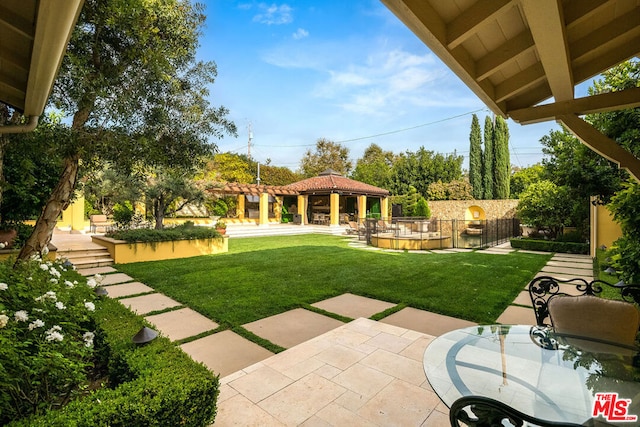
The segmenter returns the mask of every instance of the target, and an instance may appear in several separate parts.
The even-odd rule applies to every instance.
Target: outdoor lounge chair
[[[365,232],[364,227],[359,226],[356,221],[348,221],[348,226],[346,229],[347,234],[356,234],[360,235],[360,234]]]

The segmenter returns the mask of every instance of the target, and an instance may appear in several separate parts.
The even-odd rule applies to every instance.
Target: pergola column
[[[339,226],[339,193],[330,193],[330,226]]]
[[[304,195],[298,195],[297,198],[297,214],[301,215],[302,220],[301,221],[301,225],[307,224],[307,217],[306,213],[308,200],[308,196]]]
[[[245,218],[245,195],[243,194],[238,194],[237,197],[237,206],[236,211],[237,217],[241,220]]]
[[[362,219],[366,218],[366,213],[367,199],[366,195],[359,195],[358,197],[357,195],[358,213],[358,220],[362,220]]]
[[[259,201],[259,226],[267,226],[269,222],[268,210],[269,198],[269,193],[261,193]]]
[[[390,220],[389,211],[389,198],[387,197],[381,197],[381,218],[384,220]]]

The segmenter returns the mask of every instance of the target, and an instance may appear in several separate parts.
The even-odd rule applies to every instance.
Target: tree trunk
[[[164,201],[162,197],[160,197],[154,202],[155,206],[154,212],[155,222],[155,230],[159,230],[163,229],[163,222],[165,207]]]
[[[35,254],[41,254],[50,241],[59,216],[69,205],[74,192],[78,175],[79,165],[79,158],[77,155],[64,160],[64,168],[59,181],[46,203],[39,218],[36,222],[34,230],[23,246],[18,256],[18,261],[26,259]]]

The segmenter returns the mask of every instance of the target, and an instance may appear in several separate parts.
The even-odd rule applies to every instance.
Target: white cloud
[[[298,28],[296,32],[294,33],[293,34],[293,38],[297,40],[308,37],[309,36],[309,32],[306,30],[302,28]]]
[[[257,4],[257,8],[261,11],[253,17],[253,21],[256,22],[268,25],[279,25],[291,23],[293,19],[292,13],[293,9],[286,4],[277,5],[275,4],[268,5],[264,3]]]

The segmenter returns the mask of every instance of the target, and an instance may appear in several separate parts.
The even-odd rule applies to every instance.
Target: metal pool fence
[[[456,248],[487,248],[508,242],[510,238],[520,236],[520,221],[516,218],[510,218],[486,220],[461,220],[457,219],[449,220],[431,219],[416,217],[395,217],[390,220],[383,220],[375,218],[368,218],[360,220],[358,224],[360,232],[359,237],[368,243],[395,249],[416,248],[416,241],[422,242],[421,248],[437,249]]]

